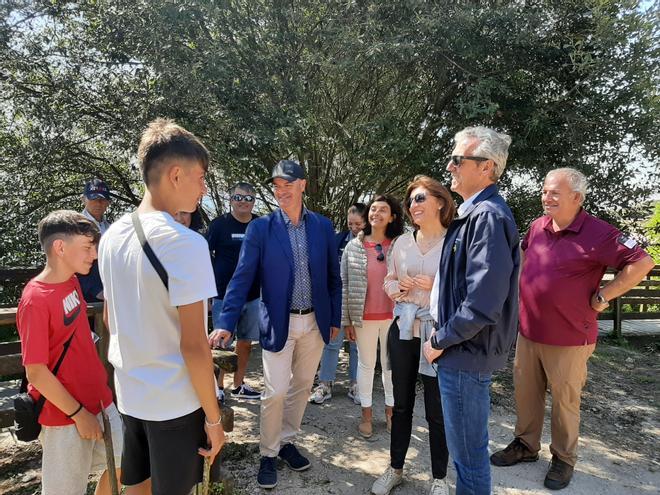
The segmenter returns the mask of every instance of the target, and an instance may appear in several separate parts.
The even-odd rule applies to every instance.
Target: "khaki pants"
[[[262,456],[276,457],[282,445],[292,442],[300,427],[316,371],[318,367],[323,349],[324,343],[313,312],[307,315],[290,315],[289,335],[283,349],[278,352],[262,351],[264,382],[264,390],[261,401],[260,438],[260,452]]]
[[[563,461],[574,466],[577,461],[577,446],[579,433],[581,392],[587,377],[587,362],[595,348],[595,344],[580,346],[555,346],[536,343],[519,334],[514,363],[514,379],[517,420],[514,434],[533,452],[539,452],[545,408],[545,395],[548,387],[552,396],[550,452]]]

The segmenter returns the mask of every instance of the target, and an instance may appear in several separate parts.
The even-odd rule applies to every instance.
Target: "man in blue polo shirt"
[[[213,301],[212,314],[214,331],[210,336],[211,341],[217,333],[214,329],[219,329],[219,320],[226,290],[238,263],[240,251],[248,224],[257,217],[252,212],[255,202],[255,188],[247,182],[239,182],[230,189],[230,212],[220,216],[211,222],[208,230],[207,237],[211,254],[218,295]],[[255,279],[249,289],[236,329],[236,345],[235,350],[238,357],[237,369],[234,374],[231,397],[256,400],[260,398],[261,393],[244,383],[244,379],[251,350],[252,342],[259,339],[259,330],[258,326],[260,286],[259,280]],[[224,374],[221,370],[218,380],[220,391],[220,399],[224,401]]]

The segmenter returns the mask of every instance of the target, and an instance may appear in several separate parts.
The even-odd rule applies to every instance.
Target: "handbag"
[[[24,442],[29,442],[37,439],[41,431],[42,427],[38,420],[46,400],[42,393],[36,402],[26,391],[13,397],[14,413],[14,428],[17,439]],[[64,344],[63,350],[52,372],[56,376],[73,338],[75,330]],[[21,391],[27,390],[27,380],[24,376],[21,386]]]

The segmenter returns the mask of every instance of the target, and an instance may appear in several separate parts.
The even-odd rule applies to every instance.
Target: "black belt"
[[[304,315],[312,313],[314,310],[311,306],[310,308],[302,309],[291,309],[290,312],[291,314]]]

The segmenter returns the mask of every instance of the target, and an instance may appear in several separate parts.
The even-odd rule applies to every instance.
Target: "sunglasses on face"
[[[244,202],[242,201],[249,202],[254,202],[255,198],[254,196],[250,195],[235,194],[231,196],[231,200],[238,202]]]
[[[377,261],[382,262],[384,261],[385,257],[383,250],[383,246],[379,243],[380,244],[376,244],[375,248],[378,253],[377,258],[376,256]]]
[[[427,198],[425,193],[419,193],[414,196],[409,197],[407,201],[408,208],[410,208],[411,207],[413,202],[420,204],[425,202]]]
[[[489,160],[489,158],[473,156],[452,155],[450,159],[450,163],[456,168],[460,167],[464,160],[470,160],[478,162],[481,162]]]

